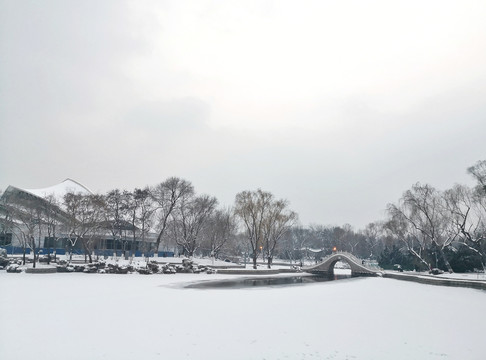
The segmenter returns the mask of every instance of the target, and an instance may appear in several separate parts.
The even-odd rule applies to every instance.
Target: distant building
[[[24,189],[13,186],[9,186],[2,195],[0,199],[0,246],[7,249],[8,253],[17,253],[34,249],[43,253],[56,251],[59,255],[66,252],[83,253],[82,242],[75,239],[68,233],[67,224],[70,218],[63,205],[64,196],[69,193],[84,195],[93,195],[92,191],[85,186],[71,179],[67,179],[59,184],[44,189]],[[118,256],[132,254],[137,256],[153,253],[156,235],[151,233],[146,234],[141,239],[139,230],[127,221],[120,220],[116,225],[109,221],[105,220],[99,223],[99,229],[96,235],[92,237],[94,252],[99,255],[112,255],[116,252]],[[162,256],[171,256],[171,254],[158,254]],[[112,234],[115,227],[116,235]]]

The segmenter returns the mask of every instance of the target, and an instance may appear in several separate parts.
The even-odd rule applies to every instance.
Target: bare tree
[[[13,221],[16,225],[18,231],[21,235],[22,239],[21,244],[23,244],[24,252],[24,258],[23,262],[25,265],[25,251],[26,247],[30,248],[32,252],[33,256],[33,267],[36,268],[36,263],[37,257],[36,255],[38,247],[36,241],[36,237],[40,239],[40,215],[41,209],[34,203],[30,206],[26,206],[22,208],[17,208],[14,217],[16,221]]]
[[[227,243],[231,239],[235,236],[236,230],[236,223],[231,209],[218,209],[208,218],[202,232],[202,242],[209,250],[214,264],[214,259]]]
[[[275,250],[279,242],[284,234],[289,231],[292,226],[297,219],[297,215],[295,212],[288,210],[288,201],[284,200],[276,200],[271,203],[266,214],[266,218],[264,222],[264,246],[267,256],[267,265],[270,269],[272,264]]]
[[[339,239],[342,249],[346,250],[355,255],[359,255],[356,253],[356,249],[360,243],[365,239],[354,231],[353,227],[349,224],[345,224],[339,228],[342,230],[340,231],[341,235]]]
[[[43,214],[43,218],[42,222],[45,224],[47,235],[47,245],[48,251],[47,262],[49,265],[51,258],[50,252],[51,248],[55,244],[57,240],[58,230],[62,225],[65,220],[66,220],[60,207],[59,200],[52,194],[51,194],[44,197],[45,201],[45,205]]]
[[[486,262],[486,255],[484,249],[486,241],[486,198],[481,194],[482,190],[478,188],[473,190],[463,185],[456,185],[452,188],[444,192],[444,197],[446,210],[450,213],[450,217],[451,232],[457,237],[456,242],[465,246],[479,256],[483,269],[486,270],[485,266]]]
[[[405,249],[423,264],[427,268],[431,267],[429,262],[425,259],[426,245],[424,239],[419,235],[417,230],[408,221],[400,205],[388,204],[387,210],[390,217],[384,224],[385,231],[389,238],[393,239],[393,241],[401,243]]]
[[[369,257],[372,258],[381,250],[383,249],[383,245],[380,238],[383,230],[383,223],[373,222],[366,225],[365,229],[362,230],[361,233],[364,237],[364,241],[365,241],[370,252]]]
[[[64,204],[68,217],[67,226],[68,232],[72,246],[80,239],[85,254],[85,258],[88,257],[91,264],[92,260],[92,253],[97,240],[104,231],[105,204],[103,196],[99,195],[86,195],[71,193],[67,193],[64,197]]]
[[[23,250],[23,263],[25,266],[26,260],[26,252],[29,247],[33,255],[33,267],[36,267],[38,243],[40,240],[42,229],[42,203],[37,198],[24,193],[9,192],[3,195],[1,205],[4,216],[1,223],[11,231],[18,240]]]
[[[142,244],[138,250],[146,250],[145,238],[151,227],[152,216],[154,209],[153,202],[150,196],[150,192],[148,188],[142,189],[135,188],[133,192],[124,192],[124,198],[127,216],[127,222],[128,220],[132,236],[132,241],[131,248],[132,254],[137,250],[137,239],[142,238]]]
[[[155,211],[158,222],[158,234],[155,245],[155,251],[158,251],[161,241],[166,231],[172,213],[179,202],[194,195],[194,188],[190,182],[176,177],[172,177],[151,188],[150,193],[153,200],[156,205]]]
[[[472,166],[467,169],[468,173],[472,175],[477,181],[480,188],[482,188],[483,191],[486,195],[486,160],[481,160],[476,163],[476,164]]]
[[[288,203],[284,200],[275,200],[272,194],[259,189],[255,191],[244,191],[237,194],[235,200],[235,214],[241,219],[246,233],[247,239],[252,251],[253,263],[254,270],[257,268],[257,262],[258,250],[267,252],[269,264],[271,264],[273,253],[278,242],[296,219],[297,215],[288,209]]]
[[[217,198],[206,195],[200,195],[202,196],[190,197],[184,197],[179,201],[173,214],[173,228],[175,237],[174,238],[178,246],[182,247],[183,251],[187,256],[192,257],[196,249],[199,247],[200,243],[199,235],[209,217],[211,216],[215,209],[217,204]]]
[[[314,224],[310,226],[311,237],[311,241],[307,244],[315,249],[319,249],[322,251],[317,255],[321,256],[325,254],[329,254],[332,252],[333,248],[336,244],[334,238],[335,231],[335,227]]]
[[[451,245],[454,237],[447,229],[448,220],[447,215],[443,210],[442,198],[437,190],[429,185],[422,185],[418,183],[404,193],[399,205],[389,205],[388,211],[392,218],[392,223],[399,224],[401,228],[399,233],[400,239],[406,245],[408,250],[423,263],[430,265],[422,256],[422,251],[429,247],[441,256],[449,272],[453,272],[448,260],[444,252],[445,248]],[[420,244],[419,253],[414,249],[414,242]]]
[[[129,224],[130,231],[132,236],[130,248],[130,254],[133,255],[136,250],[136,242],[138,233],[137,222],[138,203],[135,199],[135,192],[123,191],[123,198],[125,203],[124,206],[126,210],[127,223]]]
[[[10,204],[10,197],[7,193],[0,195],[0,222],[1,234],[6,237],[9,232],[10,234],[14,233],[15,226],[13,220],[13,213],[12,204]]]
[[[284,233],[281,241],[280,246],[281,253],[283,258],[289,259],[291,263],[298,259],[302,259],[303,249],[308,246],[318,248],[322,250],[321,244],[318,242],[315,230],[313,228],[309,229],[305,228],[300,225],[291,228],[288,232]]]
[[[105,227],[110,230],[112,236],[114,241],[114,251],[116,252],[117,244],[122,243],[123,245],[122,249],[125,255],[126,248],[128,240],[125,233],[130,230],[129,221],[126,220],[130,217],[129,210],[129,199],[127,199],[128,193],[116,189],[111,191],[110,191],[104,196],[105,206],[105,210],[104,214],[105,220]]]
[[[257,269],[257,263],[258,249],[263,250],[264,240],[264,227],[267,210],[270,206],[273,196],[271,193],[262,191],[260,188],[256,191],[244,191],[237,194],[235,200],[235,214],[242,220],[246,233],[247,239],[251,249],[253,261],[253,268]]]
[[[133,198],[136,204],[135,206],[136,210],[136,226],[138,227],[142,241],[142,247],[144,251],[148,251],[146,243],[146,237],[152,227],[153,220],[153,216],[155,211],[155,205],[152,198],[150,193],[150,189],[147,187],[143,189],[135,189],[133,194]]]

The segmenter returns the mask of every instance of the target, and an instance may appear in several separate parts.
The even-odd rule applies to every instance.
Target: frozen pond
[[[261,287],[271,287],[290,286],[310,284],[340,280],[352,277],[349,275],[317,276],[301,275],[299,276],[289,276],[267,277],[263,276],[247,278],[229,279],[214,281],[207,281],[186,285],[185,288],[202,289],[239,289]]]
[[[206,359],[217,360],[239,359],[341,359],[392,360],[430,359],[483,360],[486,329],[486,292],[474,289],[434,286],[377,277],[354,278],[302,286],[279,286],[205,290],[180,288],[186,284],[200,281],[235,279],[242,276],[194,274],[160,275],[58,274],[10,274],[0,271],[0,359],[74,360],[129,359]]]

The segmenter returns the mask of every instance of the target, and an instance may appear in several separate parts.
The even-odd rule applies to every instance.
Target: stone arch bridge
[[[366,265],[364,260],[358,258],[350,253],[344,252],[335,252],[326,257],[319,263],[315,265],[303,267],[302,269],[303,271],[315,274],[330,275],[334,275],[334,268],[335,264],[339,261],[346,262],[350,266],[352,275],[382,275],[382,270],[376,267],[371,266],[367,264]]]

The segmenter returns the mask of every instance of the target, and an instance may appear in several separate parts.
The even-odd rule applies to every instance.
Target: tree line
[[[277,247],[278,241],[296,218],[296,214],[288,210],[288,202],[284,200],[276,200],[272,194],[261,190],[243,192],[237,195],[235,209],[218,207],[218,201],[214,196],[196,194],[193,186],[189,181],[176,177],[172,177],[156,185],[143,188],[137,188],[132,191],[115,189],[103,194],[87,194],[68,192],[61,200],[52,195],[45,196],[42,201],[24,192],[5,193],[0,204],[2,232],[12,232],[24,250],[24,263],[26,249],[30,248],[35,254],[37,249],[43,246],[44,238],[47,238],[48,247],[54,247],[57,239],[61,237],[67,240],[71,248],[80,243],[88,262],[93,262],[92,256],[100,240],[107,237],[123,243],[123,250],[128,249],[132,254],[136,248],[135,244],[141,242],[141,250],[147,252],[151,250],[157,251],[161,247],[176,249],[180,253],[191,258],[195,253],[216,257],[221,254],[238,256],[245,247],[240,244],[244,237],[238,233],[238,219],[241,219],[246,226],[247,239],[253,251],[254,268],[258,253],[266,253],[269,266]],[[34,255],[34,267],[36,259]]]
[[[403,193],[402,197],[396,202],[387,204],[387,218],[370,223],[363,229],[355,231],[351,225],[335,226],[312,225],[306,228],[297,226],[292,228],[285,236],[280,248],[281,256],[290,259],[299,259],[306,256],[318,260],[336,249],[350,252],[359,257],[377,260],[380,266],[389,270],[396,264],[408,270],[425,270],[437,267],[450,272],[463,272],[478,269],[485,270],[486,258],[486,161],[483,160],[468,168],[467,172],[475,179],[475,186],[470,187],[456,183],[452,188],[441,191],[428,184],[417,183]]]
[[[65,233],[72,244],[80,242],[89,262],[99,239],[108,232],[111,238],[118,239],[127,245],[141,240],[142,248],[177,248],[178,252],[190,257],[194,255],[250,257],[255,269],[259,256],[270,267],[275,257],[297,261],[305,258],[317,261],[335,250],[348,251],[359,257],[377,260],[382,267],[389,268],[398,263],[406,269],[422,270],[437,267],[450,271],[467,271],[476,268],[485,269],[486,256],[486,160],[478,162],[466,170],[477,182],[473,187],[457,184],[443,192],[428,184],[415,183],[398,201],[387,205],[387,218],[368,224],[364,229],[354,230],[351,225],[333,226],[316,224],[304,227],[298,223],[298,214],[291,210],[287,200],[275,198],[272,193],[259,189],[255,191],[243,191],[237,194],[233,208],[220,208],[215,197],[207,195],[198,195],[189,181],[174,176],[156,185],[129,191],[116,189],[103,194],[90,194],[68,193],[60,200],[48,195],[41,203],[32,198],[11,198],[5,194],[2,198],[2,232],[16,228],[20,243],[26,248],[37,249],[42,235],[53,239]]]
[[[486,254],[486,162],[483,160],[468,168],[468,172],[475,180],[477,184],[473,187],[457,184],[443,192],[430,185],[417,183],[404,193],[398,202],[389,204],[387,208],[388,218],[382,225],[384,235],[389,242],[387,247],[388,257],[392,259],[398,248],[402,250],[398,255],[403,254],[408,255],[404,260],[418,268],[440,267],[450,272],[454,272],[454,267],[459,270],[471,270],[475,267],[485,269]]]

